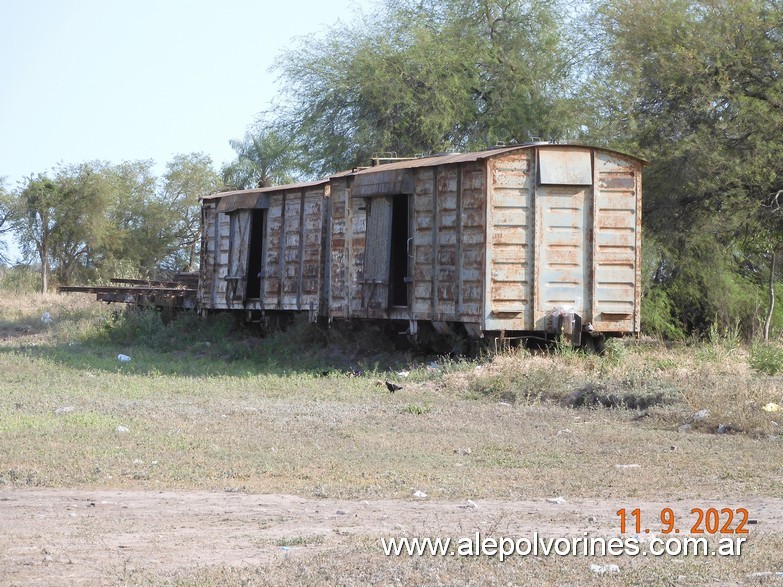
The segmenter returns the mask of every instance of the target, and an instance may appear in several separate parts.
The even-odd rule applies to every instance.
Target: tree
[[[108,227],[106,211],[110,203],[110,195],[106,189],[105,182],[107,163],[95,161],[74,165],[56,167],[54,179],[60,195],[60,201],[54,211],[55,226],[52,232],[52,259],[55,277],[60,284],[66,285],[91,276],[94,252],[100,246]]]
[[[602,57],[593,94],[599,100],[605,123],[592,130],[605,140],[647,155],[653,162],[645,176],[645,224],[661,241],[669,244],[659,285],[666,288],[683,319],[692,329],[705,329],[716,318],[727,327],[739,317],[749,333],[758,321],[754,304],[740,301],[761,292],[768,274],[764,267],[781,241],[783,225],[769,207],[770,197],[783,188],[783,6],[773,0],[607,0],[597,4],[595,27],[601,34],[596,54]]]
[[[244,189],[291,183],[302,168],[294,141],[276,129],[258,122],[245,136],[243,140],[229,140],[230,144],[237,154],[237,159],[223,167],[222,174],[225,185],[234,189]]]
[[[554,140],[574,136],[581,122],[575,106],[571,74],[577,58],[566,35],[565,12],[560,3],[535,0],[387,0],[378,10],[353,25],[339,23],[320,36],[305,38],[295,50],[284,53],[275,63],[283,82],[287,106],[281,109],[280,124],[290,136],[300,137],[300,147],[321,175],[366,163],[374,152],[392,151],[402,155],[481,147],[513,139],[520,141],[536,136]]]
[[[29,259],[36,258],[40,264],[42,291],[48,291],[50,274],[53,270],[58,281],[63,284],[69,283],[79,270],[90,264],[90,252],[104,231],[106,199],[101,183],[104,164],[99,162],[57,167],[52,178],[42,174],[29,178],[19,197],[14,227],[20,239],[22,253]]]
[[[48,283],[52,236],[56,226],[56,207],[60,205],[62,198],[58,185],[45,176],[40,174],[35,178],[31,176],[20,195],[20,214],[17,219],[15,228],[19,234],[23,254],[30,258],[37,255],[40,266],[42,292],[46,292],[48,288]]]
[[[15,203],[13,195],[7,189],[5,185],[6,177],[0,177],[0,238],[11,232],[13,228],[13,224],[15,208]],[[6,244],[3,240],[0,240],[0,264],[8,263],[8,258],[5,256]]]
[[[91,162],[57,167],[49,174],[30,178],[18,198],[13,226],[19,237],[25,257],[40,261],[43,291],[48,289],[51,274],[62,284],[102,281],[111,277],[154,277],[182,269],[191,270],[196,260],[200,220],[199,197],[215,191],[220,184],[209,157],[202,154],[177,155],[168,166],[166,175],[160,181],[154,174],[152,160],[127,162],[114,165],[103,162]]]
[[[158,181],[153,172],[154,163],[151,159],[125,162],[108,167],[106,171],[106,185],[109,192],[108,199],[111,203],[106,212],[110,227],[96,252],[99,258],[96,263],[102,276],[140,277],[150,278],[156,276],[161,262],[170,252],[173,247],[173,220],[168,206],[158,192]]]
[[[200,225],[201,219],[200,198],[216,192],[221,184],[219,175],[214,171],[211,158],[203,153],[179,154],[168,163],[166,172],[163,177],[162,188],[162,198],[168,208],[172,221],[172,237],[176,247],[169,254],[165,263],[179,270],[192,271],[198,259],[198,249],[200,242]]]

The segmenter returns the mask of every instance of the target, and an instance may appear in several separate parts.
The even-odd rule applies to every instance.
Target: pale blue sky
[[[59,163],[71,164],[96,159],[118,163],[125,160],[154,159],[159,173],[175,153],[204,152],[211,156],[216,167],[234,157],[227,140],[241,137],[256,115],[267,107],[277,91],[275,75],[267,70],[282,50],[295,45],[294,38],[320,32],[337,20],[350,21],[357,17],[357,10],[370,7],[373,0],[263,0],[0,0],[0,177],[6,176],[9,188],[32,173],[46,172]]]

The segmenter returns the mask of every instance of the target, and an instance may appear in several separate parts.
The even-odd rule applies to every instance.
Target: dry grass
[[[512,353],[481,362],[441,360],[434,369],[429,361],[386,352],[362,355],[361,349],[323,345],[323,335],[306,329],[268,342],[232,332],[232,324],[202,325],[187,321],[153,335],[143,329],[135,340],[127,323],[80,296],[0,297],[0,438],[0,485],[97,488],[204,489],[360,499],[407,498],[417,489],[437,498],[523,499],[556,496],[632,500],[740,500],[745,496],[783,497],[780,426],[783,414],[761,410],[769,401],[783,405],[783,378],[758,373],[749,367],[749,349],[727,342],[670,348],[653,342],[615,345],[605,358],[564,351],[546,354]],[[500,565],[488,560],[383,559],[375,539],[363,537],[351,549],[296,556],[264,569],[208,568],[169,578],[171,584],[363,584],[604,583],[616,580],[584,575],[585,560],[516,560]],[[748,569],[780,564],[780,535],[759,539],[753,556],[706,565],[688,561],[663,567],[650,560],[629,562],[622,583],[675,584],[744,577]],[[402,383],[403,389],[391,395],[383,384],[386,378]],[[126,365],[116,361],[120,351],[134,358]],[[55,321],[48,326],[39,319],[48,310]],[[346,372],[358,365],[366,374],[356,377]],[[619,464],[639,464],[639,468],[619,469]],[[130,581],[146,582],[143,573]]]
[[[130,585],[144,585],[151,581],[161,584],[178,586],[209,587],[221,585],[271,586],[306,585],[338,585],[348,587],[359,587],[367,585],[428,585],[455,586],[512,585],[559,585],[568,586],[597,585],[772,585],[781,583],[779,577],[760,575],[758,569],[770,569],[770,575],[780,568],[779,552],[783,549],[783,539],[778,535],[760,535],[748,546],[747,556],[722,558],[674,557],[664,561],[652,557],[589,559],[578,557],[511,557],[502,562],[486,557],[465,558],[447,557],[383,557],[377,538],[359,537],[339,549],[310,551],[305,547],[275,563],[252,568],[222,567],[204,567],[192,572],[177,573],[163,583],[142,572],[132,573],[122,578]],[[600,575],[590,572],[590,564],[618,564],[621,573],[615,575]]]

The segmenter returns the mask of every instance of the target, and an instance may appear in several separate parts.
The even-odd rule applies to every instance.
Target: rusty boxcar
[[[604,148],[546,143],[523,145],[399,161],[339,174],[323,181],[216,195],[204,200],[204,229],[199,303],[207,309],[298,310],[332,321],[361,319],[397,322],[411,338],[427,332],[466,334],[470,337],[509,338],[564,333],[576,344],[594,339],[583,335],[638,333],[640,316],[641,214],[641,159]]]
[[[320,297],[322,293],[325,207],[330,183],[326,180],[282,186],[221,193],[202,199],[202,234],[198,305],[203,310],[280,311],[284,312],[307,311],[313,318],[317,315]]]

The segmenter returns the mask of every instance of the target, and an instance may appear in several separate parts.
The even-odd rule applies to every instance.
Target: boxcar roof
[[[641,158],[611,149],[595,146],[575,144],[531,143],[533,144],[518,145],[503,147],[498,147],[481,151],[462,153],[451,153],[395,162],[371,167],[356,171],[353,175],[362,175],[380,171],[397,170],[470,162],[492,157],[519,150],[545,147],[566,148],[593,148],[605,151],[629,158],[644,164],[649,163]]]
[[[218,199],[233,196],[252,196],[257,194],[272,193],[270,192],[293,190],[301,189],[318,186],[322,184],[328,183],[329,179],[322,179],[316,181],[304,182],[265,187],[261,188],[255,188],[214,193],[203,197],[204,200],[210,199]]]
[[[325,179],[266,187],[215,193],[201,198],[205,200],[214,200],[230,197],[241,198],[281,191],[296,190],[313,187],[328,183],[330,179],[359,175],[371,174],[383,171],[400,170],[460,163],[471,162],[500,155],[519,150],[545,147],[566,148],[593,148],[608,152],[646,164],[649,163],[645,159],[604,147],[576,144],[533,143],[529,144],[493,148],[485,150],[465,153],[452,153],[423,157],[383,164],[372,167],[364,167],[347,170],[334,174]]]

